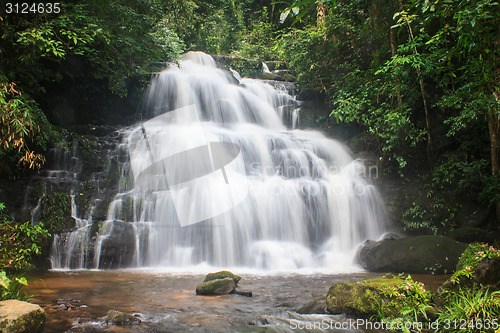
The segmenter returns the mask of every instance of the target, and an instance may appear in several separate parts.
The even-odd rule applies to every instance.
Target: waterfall
[[[109,205],[106,218],[93,240],[93,261],[85,266],[67,261],[82,256],[68,255],[55,268],[73,267],[100,268],[139,267],[190,267],[198,265],[209,265],[219,267],[246,267],[265,270],[295,270],[303,268],[322,268],[333,271],[352,266],[352,259],[357,246],[367,239],[378,238],[385,230],[386,217],[384,207],[361,162],[353,159],[349,151],[341,144],[317,131],[297,129],[301,105],[285,89],[278,89],[258,80],[237,77],[231,72],[218,69],[210,56],[199,52],[190,52],[179,63],[153,76],[143,107],[144,122],[124,130],[120,149],[128,151],[129,159],[113,172],[120,176],[118,192]],[[79,236],[88,234],[90,220],[81,225]],[[61,248],[52,251],[61,257]]]

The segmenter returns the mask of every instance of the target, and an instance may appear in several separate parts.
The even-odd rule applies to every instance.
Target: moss
[[[396,289],[401,285],[405,283],[405,280],[398,278],[391,278],[389,279],[383,278],[381,279],[373,279],[356,282],[342,282],[332,285],[328,291],[326,300],[328,312],[335,314],[343,313],[368,317],[375,315],[379,311],[393,315],[397,315],[403,305],[397,303],[393,298],[386,296],[386,291],[390,289]]]
[[[231,278],[234,280],[235,284],[236,285],[237,285],[241,278],[240,276],[236,275],[229,271],[218,271],[220,272],[211,273],[207,274],[207,275],[204,280],[204,282],[206,282],[219,279]]]
[[[226,277],[228,278],[217,279],[202,283],[197,285],[196,290],[196,295],[220,295],[229,294],[235,291],[236,284],[234,278]]]
[[[54,192],[42,197],[41,202],[40,218],[47,230],[51,233],[58,233],[72,228],[75,226],[75,222],[71,215],[71,198],[69,194],[62,192]]]
[[[44,310],[38,306],[15,300],[11,300],[9,301],[3,301],[0,308],[6,307],[9,309],[4,310],[5,314],[0,311],[0,331],[5,333],[26,332],[41,332],[46,322],[46,314]],[[28,311],[22,306],[25,304],[33,310],[35,307],[39,309]]]

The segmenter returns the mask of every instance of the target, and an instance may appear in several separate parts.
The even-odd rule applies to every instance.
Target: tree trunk
[[[317,25],[319,25],[325,23],[327,12],[328,10],[326,2],[318,2],[317,5]]]
[[[425,90],[422,72],[419,64],[416,68],[419,79],[419,84],[421,92],[423,102],[425,117],[426,126],[427,134],[427,156],[428,160],[431,170],[433,169],[432,146],[432,139],[431,130],[430,119],[427,101],[425,94]],[[414,45],[414,54],[417,55],[419,54],[417,49],[415,45],[415,40],[412,28],[410,23],[408,20],[406,21],[410,37]],[[402,0],[399,0],[401,10],[404,11],[405,9]]]
[[[394,29],[390,29],[391,50],[391,54],[393,57],[398,54],[397,53],[397,39],[396,30]],[[402,106],[401,87],[401,80],[398,78],[396,78],[396,82],[397,98],[398,106]]]
[[[497,106],[490,110],[487,115],[488,121],[491,149],[491,154],[492,174],[495,178],[500,175],[500,92],[496,90],[493,94],[495,99],[497,102]],[[496,216],[496,225],[500,228],[500,201],[497,200],[495,204]],[[497,188],[496,191],[500,191]]]

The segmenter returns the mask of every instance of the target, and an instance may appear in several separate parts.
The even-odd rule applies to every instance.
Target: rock
[[[334,314],[344,314],[357,316],[368,317],[375,315],[377,312],[376,306],[380,307],[384,313],[398,316],[403,304],[399,304],[397,298],[393,298],[389,299],[383,295],[383,290],[396,287],[405,281],[399,278],[382,278],[380,279],[372,279],[355,282],[340,282],[331,286],[327,294],[326,301],[327,312]]]
[[[447,236],[457,241],[467,243],[479,242],[492,243],[494,242],[495,238],[494,234],[488,231],[479,228],[468,226],[463,226],[449,232]]]
[[[120,221],[113,221],[112,229],[109,236],[102,241],[101,250],[101,254],[99,264],[99,269],[121,268],[130,266],[134,256],[136,244],[136,239],[135,232],[131,223]]]
[[[297,96],[297,99],[303,101],[316,99],[319,95],[319,93],[315,90],[313,85],[311,84],[307,84],[303,86],[302,86]]]
[[[134,316],[120,311],[114,310],[109,310],[107,314],[105,319],[107,323],[117,325],[128,325],[137,324],[141,322],[142,321],[138,318]]]
[[[242,290],[238,290],[236,289],[231,293],[247,297],[252,297],[253,295],[252,291]]]
[[[0,301],[0,331],[4,333],[17,333],[19,332],[34,333],[42,331],[46,321],[46,314],[43,308],[35,304],[14,300]]]
[[[232,277],[227,277],[227,278],[211,280],[197,285],[196,290],[196,295],[223,295],[233,293],[235,289],[236,285],[235,281]]]
[[[474,269],[472,274],[474,281],[479,283],[485,287],[491,290],[500,290],[500,258],[484,258],[476,265]]]
[[[363,244],[358,252],[358,262],[367,270],[379,272],[395,272],[418,273],[422,274],[429,273],[445,274],[454,271],[459,258],[463,251],[467,248],[466,244],[458,242],[450,238],[442,236],[426,235],[421,236],[411,237],[397,239],[385,239],[378,241],[368,240]]]
[[[267,61],[265,63],[269,70],[270,71],[278,70],[283,69],[287,69],[287,67],[285,63],[277,61]]]
[[[296,309],[296,312],[300,314],[325,314],[327,313],[325,299],[323,298],[318,298],[310,301]]]
[[[264,80],[270,80],[279,81],[283,81],[283,78],[279,75],[267,72],[263,72],[261,78]]]
[[[261,81],[270,85],[274,87],[275,89],[280,90],[284,90],[288,92],[288,94],[292,95],[292,96],[296,94],[296,87],[295,83],[291,82],[280,81],[270,80],[266,80],[262,79]],[[291,100],[294,104],[294,106],[299,106],[300,104],[301,103],[296,100]]]
[[[214,280],[220,279],[231,278],[234,280],[235,284],[235,286],[237,285],[241,278],[240,276],[236,275],[229,271],[218,271],[220,272],[211,273],[207,274],[204,280],[204,282],[208,282]]]

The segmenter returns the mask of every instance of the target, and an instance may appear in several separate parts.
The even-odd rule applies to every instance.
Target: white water
[[[376,190],[364,176],[364,168],[341,143],[326,137],[319,132],[294,129],[298,121],[298,104],[291,96],[257,80],[237,79],[230,73],[217,69],[212,58],[202,53],[189,53],[178,67],[174,66],[154,77],[144,107],[145,115],[159,119],[168,112],[187,107],[198,112],[193,118],[192,112],[160,122],[145,122],[145,138],[140,126],[129,129],[123,145],[128,145],[132,163],[126,163],[120,172],[122,179],[119,193],[110,205],[107,218],[95,239],[93,263],[76,267],[93,268],[122,267],[192,268],[197,266],[236,267],[269,271],[289,271],[305,269],[319,269],[333,272],[354,270],[352,259],[358,245],[367,239],[378,238],[385,230],[385,210]],[[240,146],[240,155],[226,167],[229,184],[225,183],[219,169],[198,181],[168,188],[166,176],[154,168],[146,169],[152,162],[209,142],[230,142]],[[105,256],[106,242],[116,238],[133,256],[118,266]],[[180,170],[170,170],[167,162],[161,169],[171,176],[190,174],[205,161],[190,156]],[[72,256],[58,254],[53,268],[75,267],[68,261]],[[189,226],[180,226],[186,216],[192,219]],[[214,217],[200,222],[201,217],[205,212]],[[137,169],[142,172],[139,182]],[[245,199],[230,201],[236,197]]]

